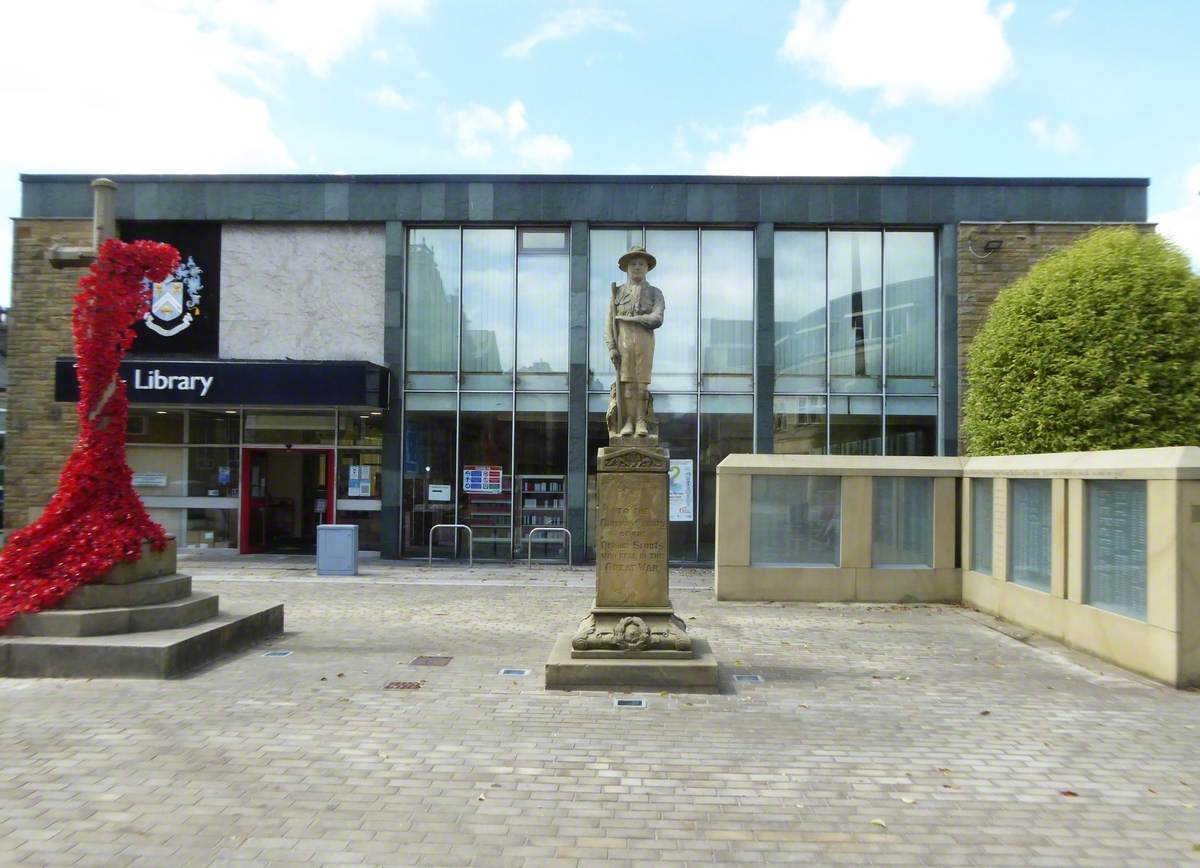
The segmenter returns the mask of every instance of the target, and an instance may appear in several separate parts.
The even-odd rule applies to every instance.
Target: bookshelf
[[[520,519],[519,524],[520,534],[518,538],[517,557],[525,556],[529,533],[535,527],[565,527],[566,510],[565,491],[565,475],[523,475],[518,478],[516,508]],[[533,543],[533,557],[543,559],[566,559],[565,538],[562,534],[538,534]]]

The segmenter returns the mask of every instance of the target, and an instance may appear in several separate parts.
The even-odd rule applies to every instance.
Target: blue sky
[[[1151,215],[1200,262],[1200,113],[1193,108],[1200,78],[1194,37],[1200,32],[1200,3],[1189,0],[1132,3],[1121,0],[761,0],[740,4],[646,0],[642,3],[436,0],[110,0],[102,4],[79,1],[7,7],[0,30],[0,103],[10,124],[0,143],[0,202],[10,217],[19,214],[18,172],[582,173],[963,175],[968,176],[1149,176]],[[0,303],[8,304],[11,234],[0,240]]]

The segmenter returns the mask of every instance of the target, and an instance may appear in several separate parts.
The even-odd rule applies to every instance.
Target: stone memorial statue
[[[654,347],[654,331],[663,324],[665,308],[664,294],[646,280],[646,276],[657,264],[656,259],[641,246],[634,246],[618,260],[618,267],[628,275],[624,284],[612,283],[612,290],[605,330],[605,343],[616,372],[616,380],[612,389],[607,417],[610,437],[656,437],[658,433],[649,390],[652,374]]]
[[[561,635],[546,668],[546,687],[553,689],[613,687],[710,691],[717,690],[717,663],[706,643],[689,636],[685,622],[675,614],[669,594],[668,450],[660,446],[649,388],[653,373],[654,331],[663,324],[665,305],[663,293],[645,280],[648,272],[656,266],[656,260],[643,246],[633,246],[617,262],[628,278],[621,286],[613,282],[604,339],[616,371],[608,412],[609,445],[600,448],[597,455],[596,530],[597,586],[591,611],[573,632]]]

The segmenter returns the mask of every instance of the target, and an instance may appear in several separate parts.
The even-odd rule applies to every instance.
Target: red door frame
[[[326,503],[325,522],[331,524],[335,522],[336,482],[335,450],[331,448],[308,448],[264,447],[241,447],[239,506],[239,554],[250,554],[260,552],[263,546],[251,547],[249,539],[251,502],[250,487],[252,457],[255,453],[282,452],[325,453],[327,466],[326,481],[327,496]]]

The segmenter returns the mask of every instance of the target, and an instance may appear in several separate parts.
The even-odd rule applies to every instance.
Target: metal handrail
[[[432,554],[433,536],[435,531],[440,528],[450,528],[463,529],[468,532],[469,548],[469,566],[473,566],[473,533],[472,528],[464,524],[447,523],[445,524],[437,524],[430,528],[429,539],[428,566],[432,566]]]
[[[572,566],[572,547],[573,545],[571,532],[566,527],[535,527],[530,530],[526,539],[527,549],[527,567],[531,567],[532,561],[532,538],[535,533],[540,532],[561,532],[567,534],[568,552],[567,564]]]

